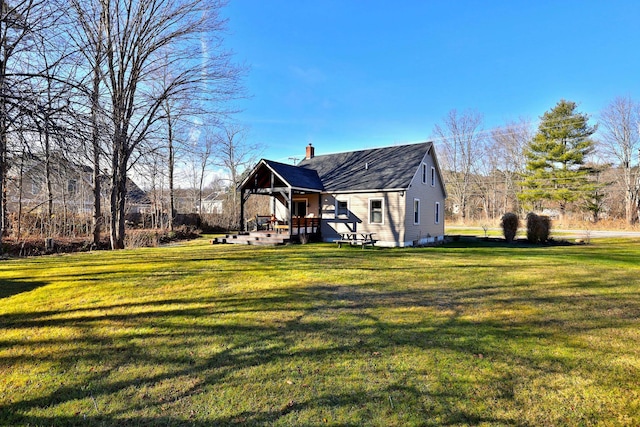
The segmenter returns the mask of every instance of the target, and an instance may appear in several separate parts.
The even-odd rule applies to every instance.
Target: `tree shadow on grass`
[[[521,249],[541,248],[563,246],[584,246],[583,243],[572,242],[568,240],[560,238],[549,238],[546,242],[540,243],[531,243],[525,238],[518,238],[511,242],[507,242],[505,238],[498,237],[457,236],[458,237],[442,245],[447,248],[472,248],[476,247],[481,248],[498,248]]]
[[[4,343],[25,348],[15,358],[5,354],[0,360],[0,367],[18,364],[25,360],[59,369],[60,384],[37,395],[0,404],[0,423],[44,425],[234,425],[295,424],[297,415],[320,408],[329,413],[335,410],[357,410],[362,420],[372,419],[382,404],[388,412],[401,408],[406,415],[398,421],[437,420],[442,425],[490,423],[520,425],[514,414],[474,410],[473,405],[455,403],[473,398],[490,403],[492,396],[471,393],[468,382],[485,383],[479,389],[481,394],[490,380],[498,383],[502,399],[513,400],[513,386],[520,380],[513,371],[495,372],[490,376],[472,378],[445,371],[459,361],[471,367],[487,363],[519,367],[531,376],[547,370],[580,372],[573,362],[543,351],[515,352],[513,347],[534,350],[542,341],[576,349],[571,333],[592,328],[594,318],[604,317],[618,302],[610,297],[536,295],[522,290],[488,286],[481,288],[385,291],[374,282],[358,286],[334,284],[235,293],[224,297],[160,299],[142,303],[104,303],[90,308],[32,313],[6,314],[0,318],[0,327],[46,330],[50,328],[74,328],[83,332],[73,339],[45,338]],[[287,369],[291,360],[299,361],[302,374],[341,384],[336,368],[359,374],[332,361],[353,359],[383,365],[355,386],[298,395],[271,388],[270,408],[227,410],[213,408],[208,416],[173,409],[172,415],[162,415],[164,409],[225,387],[247,388],[240,378],[260,370]],[[543,317],[516,319],[487,318],[473,321],[467,314],[481,304],[542,304],[556,308],[556,321],[547,322]],[[452,360],[432,362],[435,372],[421,380],[404,374],[384,359],[403,349],[442,358],[453,353]],[[55,408],[83,400],[89,403],[83,414],[54,416]],[[617,318],[620,325],[631,325],[637,319],[632,312]],[[569,329],[563,326],[562,310],[573,311]],[[424,309],[436,316],[411,316],[412,311]],[[169,383],[172,389],[161,396],[153,392]],[[304,364],[325,366],[321,372],[312,372]],[[383,313],[406,313],[396,319],[384,317]],[[145,369],[121,375],[135,365]],[[64,376],[75,369],[82,378]],[[378,387],[364,383],[371,380],[381,382]],[[206,349],[214,343],[219,343],[214,352]],[[410,370],[420,373],[421,366],[410,366]],[[117,399],[120,407],[109,409]],[[116,330],[115,334],[105,334],[104,330]]]
[[[0,279],[0,299],[9,297],[18,294],[31,291],[47,284],[45,282],[30,280],[22,280]]]

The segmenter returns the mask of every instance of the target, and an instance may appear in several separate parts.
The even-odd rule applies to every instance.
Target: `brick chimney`
[[[311,159],[314,157],[315,153],[315,149],[310,142],[309,144],[306,148],[306,154],[305,159]]]

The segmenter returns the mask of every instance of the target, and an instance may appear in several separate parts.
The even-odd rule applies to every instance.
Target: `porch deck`
[[[214,238],[211,242],[213,244],[238,244],[264,246],[272,246],[283,245],[293,243],[300,243],[303,235],[310,237],[314,236],[316,234],[305,233],[303,228],[299,234],[297,228],[293,230],[293,234],[289,235],[288,226],[286,232],[281,232],[268,230],[264,230],[232,234],[228,234],[223,237]]]
[[[290,228],[287,222],[268,215],[256,215],[255,218],[252,218],[246,222],[247,226],[247,230],[254,231],[274,231],[278,233],[288,232]],[[317,234],[319,231],[320,223],[320,219],[316,217],[299,217],[295,216],[291,218],[292,224],[292,234]]]
[[[292,226],[290,230],[290,226],[279,222],[272,227],[279,233],[282,232],[287,233],[290,231],[292,235],[298,235],[305,234],[309,235],[318,234],[320,225],[320,219],[316,217],[292,217]]]
[[[228,234],[223,237],[214,238],[211,242],[213,244],[238,244],[249,245],[270,246],[283,245],[291,242],[291,240],[288,235],[282,234],[276,234],[275,232],[263,231],[255,231],[248,233]]]

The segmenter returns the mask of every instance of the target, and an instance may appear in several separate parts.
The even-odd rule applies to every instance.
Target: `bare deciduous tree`
[[[236,124],[230,124],[223,127],[216,141],[215,147],[216,153],[216,165],[224,168],[229,173],[228,177],[230,198],[229,203],[232,207],[227,211],[230,216],[228,228],[232,228],[238,225],[239,217],[239,202],[236,187],[239,183],[241,174],[244,170],[254,164],[260,154],[257,144],[252,144],[247,142],[247,128]]]
[[[6,186],[6,181],[9,164],[8,159],[8,146],[10,134],[15,131],[15,125],[19,116],[33,112],[33,102],[27,102],[28,94],[23,91],[28,85],[28,78],[29,74],[35,75],[33,68],[27,59],[35,43],[35,36],[43,18],[44,0],[23,0],[10,3],[4,0],[0,0],[0,240],[5,233],[7,227]]]
[[[162,129],[161,133],[165,141],[162,148],[166,152],[167,172],[169,196],[169,206],[167,216],[169,229],[174,230],[174,219],[176,215],[175,186],[176,163],[184,152],[198,151],[198,143],[193,144],[193,135],[199,134],[200,122],[195,116],[204,115],[204,111],[198,107],[197,103],[191,102],[191,98],[197,98],[197,93],[199,89],[197,85],[191,85],[191,87],[185,87],[180,97],[168,97],[162,102],[161,107],[163,118]],[[171,61],[166,51],[163,59],[164,65],[160,68],[156,83],[160,92],[165,91],[172,83],[172,76]],[[193,96],[188,95],[189,90],[193,91]]]
[[[99,245],[104,221],[102,211],[102,191],[101,187],[103,179],[101,163],[104,146],[102,134],[109,133],[104,124],[104,111],[101,104],[101,89],[103,85],[104,74],[103,65],[105,58],[105,17],[104,10],[99,3],[92,1],[69,0],[75,14],[69,33],[83,59],[88,69],[86,77],[88,81],[85,85],[83,78],[79,83],[86,87],[85,93],[89,101],[91,135],[86,145],[88,157],[93,169],[92,186],[93,212],[92,233],[94,245]]]
[[[195,183],[197,190],[197,212],[202,214],[203,210],[202,200],[203,198],[203,190],[206,174],[206,170],[210,163],[215,141],[215,140],[210,128],[210,126],[203,136],[203,140],[198,151],[196,158],[196,162],[194,170],[197,170],[197,178]]]
[[[93,0],[98,2],[104,22],[105,82],[109,95],[108,113],[111,127],[110,153],[111,185],[110,204],[111,208],[110,233],[112,249],[124,248],[125,222],[125,202],[127,191],[127,174],[139,155],[145,142],[149,143],[164,117],[162,106],[165,100],[193,94],[193,85],[199,86],[201,99],[215,106],[236,94],[240,70],[230,63],[230,55],[220,49],[221,37],[224,21],[219,14],[223,3],[218,1],[192,0]],[[168,84],[159,89],[152,83],[165,63],[161,58],[168,50],[172,72]]]
[[[614,161],[620,170],[620,179],[624,192],[625,215],[626,221],[630,224],[634,224],[638,221],[640,196],[640,105],[627,96],[614,99],[600,114],[600,145],[605,154]]]
[[[466,220],[468,203],[472,189],[472,176],[477,170],[479,164],[483,161],[484,149],[484,138],[482,132],[483,116],[478,113],[469,111],[459,114],[455,109],[450,111],[441,124],[436,125],[434,129],[434,135],[440,141],[440,145],[443,149],[443,172],[448,192],[456,206],[454,214],[457,210],[462,222]]]
[[[491,150],[495,155],[498,160],[496,173],[502,176],[504,187],[502,206],[503,214],[511,210],[517,213],[520,209],[519,202],[516,196],[519,191],[518,184],[521,175],[524,171],[524,166],[526,162],[525,155],[525,149],[533,134],[531,122],[525,119],[521,119],[517,121],[508,122],[505,126],[492,130],[491,135]]]

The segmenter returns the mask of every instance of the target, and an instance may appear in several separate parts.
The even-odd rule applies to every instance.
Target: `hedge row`
[[[551,224],[550,218],[546,216],[536,214],[531,212],[526,216],[527,232],[527,240],[531,243],[543,243],[548,241],[550,236]],[[507,213],[502,216],[501,225],[506,242],[514,242],[520,223],[518,216],[513,213]]]

